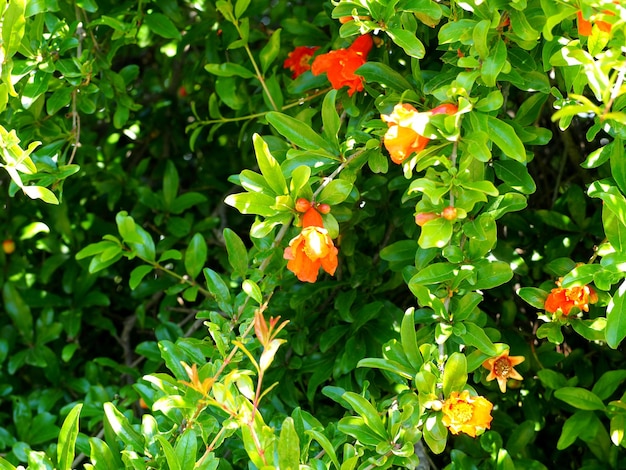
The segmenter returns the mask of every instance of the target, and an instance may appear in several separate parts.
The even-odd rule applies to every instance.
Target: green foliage
[[[623,469],[626,421],[624,356],[626,280],[626,114],[624,6],[611,1],[555,2],[550,1],[462,2],[354,0],[324,3],[252,0],[120,2],[10,0],[0,7],[0,146],[5,196],[3,249],[0,255],[3,315],[0,330],[0,469],[191,469],[552,468]],[[342,57],[341,68],[318,74],[313,62]],[[356,51],[355,40],[363,34],[374,39],[370,52]],[[296,59],[297,46],[317,47],[308,59]]]

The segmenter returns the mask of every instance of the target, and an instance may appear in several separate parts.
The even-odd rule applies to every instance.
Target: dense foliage
[[[8,0],[0,6],[0,150],[5,201],[0,258],[3,308],[0,329],[0,469],[212,469],[245,468],[596,469],[623,469],[626,424],[625,359],[621,344],[626,335],[626,84],[626,9],[619,1],[489,0],[365,0],[317,2],[277,0],[127,1]]]

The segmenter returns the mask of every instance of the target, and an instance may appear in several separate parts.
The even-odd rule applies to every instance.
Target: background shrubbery
[[[625,9],[617,2],[365,0],[350,2],[247,1],[69,2],[63,0],[10,0],[1,7],[0,142],[4,202],[0,259],[3,307],[0,326],[0,468],[248,468],[331,468],[590,469],[623,468],[626,407],[623,402],[626,274],[626,162]],[[334,277],[321,272],[316,283],[301,283],[286,267],[284,248],[301,232],[298,197],[331,206],[323,221],[340,254]],[[371,34],[374,45],[358,75],[364,77],[363,91],[334,90],[324,74],[293,76],[282,64],[296,46],[319,46],[316,55],[346,48],[361,34]],[[423,112],[448,102],[459,111],[427,118],[428,147],[398,166],[383,145],[391,111],[402,102]],[[475,437],[449,434],[440,405],[464,389],[493,403],[491,428]],[[563,289],[589,285],[599,298],[587,311],[546,313],[544,303],[559,277]],[[515,368],[525,380],[510,380],[504,395],[481,363],[506,351],[526,359]],[[415,214],[437,214],[432,223],[416,226]],[[439,218],[445,206],[456,206],[458,218]]]

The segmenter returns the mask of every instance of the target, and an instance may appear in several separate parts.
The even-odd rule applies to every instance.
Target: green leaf
[[[261,193],[251,193],[248,192],[244,193],[232,194],[226,197],[225,203],[237,209],[244,214],[254,214],[266,217],[274,216],[278,212],[271,207],[275,205],[275,198]]]
[[[610,398],[613,393],[618,389],[624,380],[626,380],[626,370],[621,369],[619,370],[611,370],[603,373],[593,386],[592,392],[602,400],[606,400]]]
[[[423,430],[423,436],[426,443],[433,453],[438,454],[442,453],[446,447],[448,432],[448,428],[442,423],[440,415],[431,415],[426,420]]]
[[[616,214],[606,207],[602,207],[602,219],[605,233],[608,240],[612,247],[618,252],[622,252],[626,251],[626,226],[618,218]]]
[[[218,64],[214,63],[205,65],[205,70],[210,73],[217,76],[222,77],[231,77],[236,76],[247,79],[254,78],[255,76],[253,72],[241,65],[235,63],[227,62],[223,62]]]
[[[338,133],[341,125],[341,121],[337,112],[335,101],[337,92],[337,90],[332,90],[325,95],[322,105],[322,109],[323,137],[332,143],[335,148],[339,148]]]
[[[452,235],[453,228],[453,224],[449,221],[441,217],[429,221],[422,227],[418,243],[421,248],[443,248],[449,241]]]
[[[155,438],[158,442],[163,450],[167,461],[169,470],[181,470],[181,468],[174,449],[168,440],[161,434],[156,434]]]
[[[616,349],[624,338],[626,337],[626,315],[624,314],[626,307],[626,281],[623,281],[613,296],[607,308],[607,315],[606,336],[607,344],[612,348]]]
[[[466,384],[468,376],[467,371],[467,360],[465,355],[461,353],[455,352],[451,354],[446,362],[443,374],[443,395],[448,396],[453,391],[462,391]]]
[[[367,83],[378,83],[384,87],[389,88],[397,92],[402,93],[413,88],[411,84],[400,74],[395,70],[385,64],[378,62],[367,62],[357,69],[356,73],[364,78]]]
[[[473,38],[474,46],[481,60],[485,60],[489,55],[489,49],[487,44],[489,29],[490,29],[491,21],[487,20],[482,20],[476,24],[473,30]]]
[[[547,338],[552,344],[560,344],[564,341],[564,337],[559,324],[550,322],[542,324],[537,330],[536,335],[538,339]]]
[[[417,372],[423,364],[423,360],[418,348],[418,347],[415,329],[414,312],[414,308],[409,308],[405,313],[401,325],[401,343],[408,360]]]
[[[235,18],[239,19],[245,12],[250,4],[251,0],[236,0],[235,6],[234,10]]]
[[[611,173],[622,193],[626,193],[626,157],[624,153],[624,145],[621,139],[617,136],[612,144],[612,150],[610,156]]]
[[[26,344],[32,344],[34,335],[33,328],[33,317],[29,305],[23,299],[13,284],[5,281],[2,289],[2,293],[5,311],[11,319],[20,336],[21,336]]]
[[[490,356],[496,356],[498,352],[495,346],[485,333],[483,329],[474,323],[470,322],[463,322],[462,324],[466,327],[466,331],[464,334],[460,335],[462,340],[468,345],[473,346]]]
[[[195,279],[199,274],[206,263],[207,257],[207,245],[205,240],[201,233],[196,233],[192,238],[186,251],[184,262],[186,271],[191,279]]]
[[[373,368],[390,371],[403,377],[406,379],[412,380],[414,377],[414,370],[410,369],[395,361],[389,359],[381,358],[367,358],[359,361],[356,367],[364,367]]]
[[[23,186],[22,189],[25,194],[32,199],[40,199],[45,202],[49,204],[53,204],[58,205],[59,201],[53,192],[46,188],[41,186]]]
[[[193,428],[187,428],[177,441],[175,447],[176,458],[180,466],[181,470],[193,470],[195,467],[197,452],[197,435]]]
[[[46,110],[48,115],[53,115],[59,111],[62,108],[69,105],[71,101],[72,95],[74,89],[70,87],[65,86],[56,90],[46,101]]]
[[[385,31],[395,44],[401,47],[408,56],[420,59],[425,56],[425,48],[421,41],[417,37],[415,33],[399,28],[389,28]]]
[[[179,187],[179,176],[176,167],[172,161],[168,160],[166,163],[166,166],[163,179],[163,197],[165,209],[169,210],[173,202],[176,198],[178,193]]]
[[[527,205],[527,198],[521,194],[515,193],[507,193],[497,197],[485,208],[485,212],[488,212],[493,219],[496,220],[501,217],[506,213],[518,211],[524,209]]]
[[[549,293],[539,288],[529,287],[523,287],[518,290],[517,294],[524,300],[532,306],[540,310],[544,310],[545,301]]]
[[[328,142],[318,134],[313,131],[313,129],[301,121],[279,112],[269,112],[266,116],[267,121],[282,135],[294,144],[305,150],[317,150],[321,149],[327,152],[331,155],[337,155],[339,151],[331,142]]]
[[[554,396],[559,399],[578,409],[591,411],[596,410],[604,410],[605,406],[601,399],[591,391],[578,387],[564,387],[554,392]]]
[[[514,160],[500,160],[493,163],[494,170],[499,179],[501,180],[513,189],[524,194],[531,194],[535,192],[536,188],[535,182],[529,174],[526,166]]]
[[[280,37],[281,29],[277,28],[272,34],[269,40],[260,52],[259,55],[261,66],[262,73],[265,74],[269,67],[277,57],[280,51]]]
[[[486,259],[482,259],[474,262],[474,266],[476,271],[476,282],[472,286],[472,290],[479,290],[490,289],[501,285],[511,280],[513,276],[513,271],[508,263],[501,261],[494,261],[492,262]]]
[[[247,250],[242,240],[235,232],[228,228],[224,228],[223,235],[225,241],[229,262],[235,273],[241,277],[245,277],[248,267],[248,255]]]
[[[626,199],[616,186],[609,180],[602,180],[598,181],[595,181],[589,186],[588,193],[590,197],[597,197],[604,201],[606,207],[612,211],[623,225],[626,225]]]
[[[507,56],[507,48],[505,43],[502,39],[498,39],[494,48],[491,49],[482,64],[481,71],[481,76],[486,86],[491,88],[495,87],[499,75],[505,67]]]
[[[453,279],[458,275],[458,267],[453,264],[445,262],[440,263],[434,263],[421,270],[412,277],[409,283],[425,285],[434,284],[441,284]]]
[[[317,198],[317,202],[331,205],[336,205],[342,203],[350,194],[353,188],[353,184],[349,181],[344,179],[336,179],[331,181],[328,185],[326,185]]]
[[[219,303],[229,304],[231,299],[230,292],[228,287],[224,281],[218,273],[209,268],[204,268],[204,272],[207,282],[207,287],[210,292],[214,295]]]
[[[10,0],[5,6],[6,10],[2,14],[2,28],[1,30],[4,53],[2,62],[13,56],[19,47],[23,37],[25,29],[25,18],[26,0]]]
[[[106,420],[111,427],[116,436],[126,445],[136,452],[142,452],[144,447],[143,438],[131,425],[127,418],[110,402],[107,402],[103,404]]]
[[[257,302],[257,303],[262,304],[263,302],[263,296],[261,291],[257,284],[253,281],[249,279],[245,279],[242,284],[242,289],[246,294]]]
[[[78,402],[70,411],[64,421],[58,439],[57,454],[58,470],[71,470],[73,461],[74,460],[76,439],[77,439],[79,430],[79,417],[83,404]]]
[[[267,144],[259,134],[253,134],[253,142],[256,156],[259,168],[268,185],[269,185],[276,195],[284,195],[288,193],[286,182],[280,166],[277,160],[272,155]]]
[[[338,470],[340,469],[340,465],[338,460],[333,446],[329,439],[323,434],[319,431],[315,429],[308,429],[304,432],[317,442],[328,456],[335,467]]]
[[[362,417],[366,425],[382,439],[387,439],[387,432],[378,412],[371,403],[364,398],[362,396],[352,392],[346,392],[341,396],[351,406],[354,411]]]
[[[277,448],[278,456],[278,468],[286,470],[298,470],[300,465],[300,447],[299,438],[295,429],[293,417],[286,417],[282,424]]]
[[[526,162],[526,150],[521,140],[517,135],[513,127],[499,119],[492,116],[487,116],[489,129],[488,129],[491,140],[500,148],[505,155],[521,163]]]
[[[169,39],[176,39],[180,40],[182,37],[180,32],[169,18],[162,13],[154,12],[149,12],[144,18],[144,22],[152,32],[162,37]]]
[[[143,265],[137,267],[131,272],[129,280],[129,286],[131,290],[135,290],[139,285],[145,276],[153,270],[153,267],[148,265]]]

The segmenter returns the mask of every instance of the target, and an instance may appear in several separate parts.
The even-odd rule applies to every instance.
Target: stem
[[[623,67],[619,70],[617,79],[615,84],[612,90],[611,95],[609,101],[606,105],[603,114],[607,113],[610,109],[615,99],[619,96],[621,87],[624,81],[624,76],[626,72],[626,68]]]
[[[222,123],[238,122],[262,117],[272,111],[265,111],[257,113],[238,117],[231,118],[211,119],[213,120],[198,121],[195,125],[206,125]],[[301,98],[294,102],[285,105],[281,107],[280,111],[284,111],[296,107],[303,105],[303,104],[327,93],[331,88],[326,88],[310,95],[305,98]]]
[[[365,152],[365,149],[359,149],[358,151],[351,155],[340,164],[328,177],[324,178],[324,180],[313,194],[313,201],[317,197],[326,186],[347,166],[348,166],[350,162],[360,155]]]

